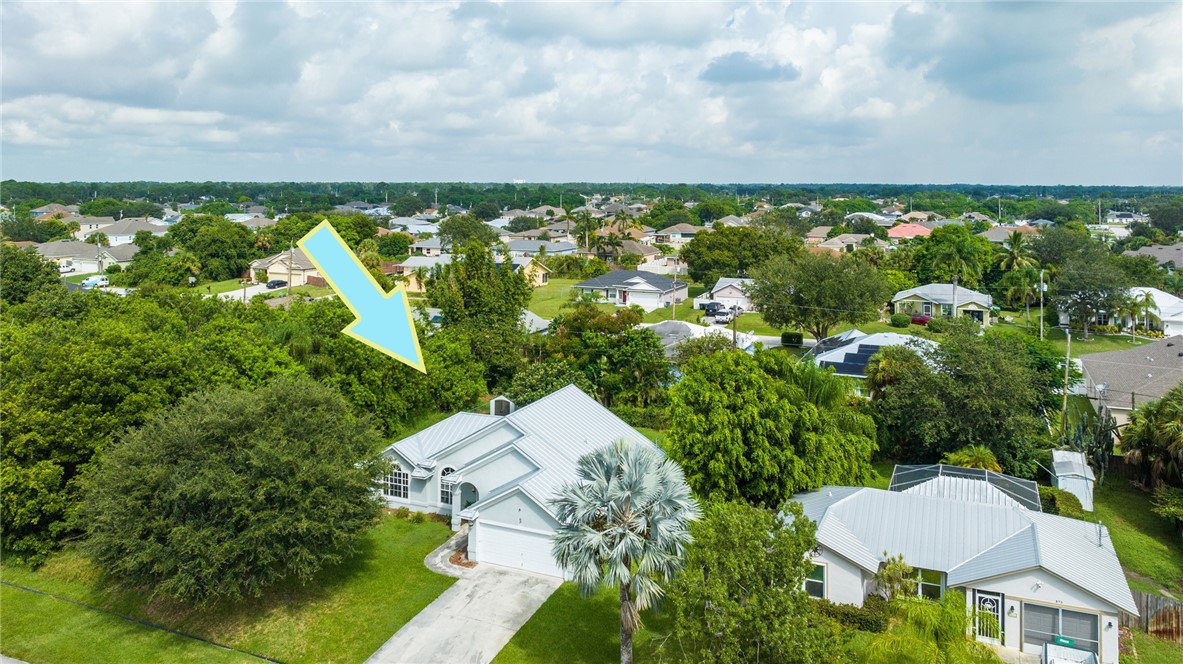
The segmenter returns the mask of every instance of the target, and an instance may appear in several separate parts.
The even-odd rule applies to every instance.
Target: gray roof
[[[937,347],[937,342],[911,335],[898,333],[884,332],[852,337],[845,339],[826,338],[827,346],[814,346],[821,349],[816,354],[816,363],[824,367],[834,367],[836,374],[850,377],[865,378],[867,366],[871,357],[877,353],[885,346],[908,346],[916,349]]]
[[[412,436],[394,443],[391,447],[417,466],[431,465],[433,457],[462,440],[503,423],[509,423],[515,435],[511,440],[472,461],[469,466],[513,446],[540,466],[537,471],[493,494],[480,496],[482,503],[519,486],[544,508],[563,483],[578,481],[577,464],[580,457],[623,438],[635,444],[654,447],[649,440],[575,386],[569,385],[505,416],[459,413]],[[462,474],[465,468],[459,468],[456,472]]]
[[[742,291],[746,292],[747,287],[753,280],[749,278],[739,278],[721,277],[709,291],[712,294],[731,285],[735,285]]]
[[[893,302],[913,296],[918,296],[925,300],[937,304],[947,304],[952,305],[954,293],[952,284],[929,284],[898,292],[892,298]],[[956,290],[956,300],[959,305],[969,302],[974,302],[988,308],[992,306],[992,298],[987,295],[959,285]]]
[[[627,289],[635,288],[642,283],[662,292],[667,292],[675,289],[675,283],[672,278],[665,276],[637,270],[617,270],[584,281],[575,285],[576,288],[594,289],[607,288]],[[677,287],[686,286],[685,282],[677,281]]]
[[[1134,256],[1149,256],[1155,259],[1160,265],[1169,263],[1173,263],[1178,268],[1183,268],[1183,243],[1171,245],[1148,245],[1135,250],[1126,250],[1123,255]]]
[[[567,242],[555,242],[540,240],[512,240],[504,243],[507,250],[521,252],[539,252],[542,247],[545,247],[547,254],[553,254],[566,253],[574,251],[578,246]]]
[[[441,248],[441,241],[439,237],[432,237],[427,239],[415,242],[408,246],[413,249],[424,249]]]
[[[418,255],[409,257],[399,264],[405,268],[412,269],[423,267],[431,268],[437,265],[448,265],[452,260],[452,254],[440,254],[435,256],[426,256]]]
[[[1095,479],[1095,474],[1092,468],[1086,461],[1083,453],[1069,450],[1053,450],[1053,472],[1058,478],[1073,477],[1080,477],[1091,481]]]
[[[1183,381],[1183,335],[1177,335],[1134,348],[1086,355],[1080,358],[1087,385],[1091,390],[1100,385],[1105,385],[1103,397],[1109,408],[1129,409],[1132,401],[1136,405],[1156,400]]]
[[[1105,526],[1014,507],[868,488],[826,486],[815,492],[796,496],[808,517],[818,523],[817,542],[873,574],[886,555],[902,554],[908,565],[947,573],[948,586],[971,585],[976,581],[1039,567],[1116,607],[1137,614],[1137,609]]]
[[[76,258],[94,260],[98,258],[98,247],[93,244],[76,240],[59,240],[35,245],[34,250],[46,259]],[[130,243],[103,248],[105,253],[118,262],[128,262],[139,250],[139,246]]]
[[[162,235],[167,232],[168,228],[165,224],[152,223],[146,218],[125,218],[107,226],[100,231],[108,235],[133,235],[140,231],[147,231],[157,235]]]

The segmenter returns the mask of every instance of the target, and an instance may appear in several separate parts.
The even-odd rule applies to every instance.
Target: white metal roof
[[[941,284],[935,283],[924,285],[898,292],[892,298],[893,302],[912,296],[918,296],[930,302],[938,304],[952,304],[956,294],[956,301],[959,305],[974,302],[987,308],[992,306],[992,299],[989,295],[978,292],[963,286],[957,286],[955,294],[953,284]]]
[[[1069,450],[1054,450],[1052,454],[1053,458],[1053,470],[1055,475],[1061,478],[1074,476],[1081,477],[1091,480],[1095,480],[1095,473],[1086,461],[1083,453]]]
[[[1027,509],[1017,501],[996,487],[984,481],[957,477],[939,476],[920,483],[903,491],[906,493],[948,499]]]
[[[1020,508],[869,488],[826,486],[815,492],[794,497],[802,504],[806,515],[818,523],[817,542],[873,574],[886,555],[902,554],[906,562],[914,567],[947,572],[949,585],[968,585],[975,581],[1039,567],[1119,608],[1137,614],[1137,609],[1106,529],[1100,525]]]

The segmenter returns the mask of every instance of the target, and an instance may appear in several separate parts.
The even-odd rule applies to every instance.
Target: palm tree
[[[1026,235],[1018,231],[1013,231],[1003,245],[1002,251],[997,259],[1000,269],[1006,272],[1036,267],[1039,263],[1031,254],[1029,247],[1030,243]]]
[[[946,245],[933,257],[933,266],[943,266],[960,280],[962,284],[968,287],[976,284],[981,274],[981,268],[970,247],[958,245]]]
[[[1121,435],[1121,447],[1126,450],[1125,459],[1131,463],[1144,466],[1147,481],[1153,488],[1166,481],[1178,482],[1183,476],[1183,383],[1169,391],[1159,400],[1140,405],[1132,412],[1129,423]]]
[[[1128,318],[1131,336],[1131,341],[1136,341],[1136,329],[1138,318],[1141,314],[1142,310],[1140,302],[1136,296],[1129,296],[1121,299],[1114,308],[1114,314],[1116,318]]]
[[[601,585],[618,588],[620,603],[620,648],[622,664],[632,663],[632,635],[640,625],[639,612],[653,605],[664,593],[660,584],[668,582],[683,565],[685,550],[691,539],[688,524],[702,514],[686,483],[681,468],[663,456],[655,447],[621,440],[583,456],[578,463],[579,481],[562,486],[552,503],[560,524],[554,537],[553,554],[561,566],[570,573],[585,595],[593,594]]]
[[[1149,332],[1149,319],[1151,312],[1158,311],[1158,305],[1150,291],[1147,290],[1142,292],[1140,296],[1135,296],[1137,305],[1143,317],[1144,322],[1144,326]],[[1134,322],[1136,327],[1136,320]]]
[[[1167,275],[1164,279],[1164,289],[1177,296],[1183,296],[1183,271],[1177,271]]]
[[[914,595],[903,595],[894,600],[890,605],[898,620],[889,631],[876,635],[868,644],[864,652],[864,659],[868,664],[909,662],[956,664],[986,664],[1000,661],[989,646],[972,638],[972,628],[997,633],[997,622],[990,617],[967,612],[965,595],[950,589],[941,600],[936,602]]]
[[[1031,301],[1037,296],[1036,285],[1038,281],[1038,273],[1034,268],[1028,267],[1006,273],[998,284],[1003,290],[1004,296],[1009,306],[1014,306],[1014,302],[1023,302],[1025,306],[1027,326],[1030,327],[1030,309]]]
[[[1002,470],[993,452],[986,445],[977,444],[967,446],[955,452],[945,454],[941,461],[944,464],[991,471],[1001,474]]]

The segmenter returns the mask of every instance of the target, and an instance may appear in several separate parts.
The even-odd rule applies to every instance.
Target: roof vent
[[[490,414],[497,416],[506,416],[510,414],[514,411],[515,407],[514,403],[504,396],[498,396],[490,401]]]

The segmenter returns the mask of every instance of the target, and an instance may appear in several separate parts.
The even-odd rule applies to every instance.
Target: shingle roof
[[[1149,256],[1155,259],[1160,264],[1172,263],[1178,268],[1183,268],[1183,243],[1171,245],[1148,245],[1135,250],[1126,250],[1123,255],[1136,256]]]
[[[1183,381],[1183,335],[1177,335],[1135,348],[1098,353],[1083,356],[1080,361],[1089,387],[1105,385],[1104,398],[1110,408],[1129,409],[1132,400],[1135,405],[1155,400]]]
[[[710,293],[714,293],[723,289],[731,285],[735,285],[742,291],[746,292],[748,285],[752,283],[752,279],[748,278],[739,278],[721,277],[709,291]]]
[[[167,225],[153,223],[144,218],[125,218],[105,227],[101,231],[109,236],[116,235],[133,235],[140,231],[147,231],[154,234],[163,235],[168,229]]]
[[[1100,525],[1011,506],[1003,506],[876,489],[826,486],[815,492],[796,496],[807,516],[818,523],[817,542],[874,574],[886,551],[888,555],[902,554],[906,562],[915,567],[946,572],[948,585],[972,585],[973,581],[1039,567],[1119,608],[1134,614],[1138,612],[1106,528]]]
[[[954,293],[952,284],[928,284],[910,289],[898,292],[892,298],[893,302],[913,296],[917,296],[936,304],[947,304],[952,305]],[[992,298],[988,295],[958,285],[956,292],[956,300],[959,305],[972,301],[988,308],[992,306]]]
[[[655,232],[657,235],[682,234],[695,234],[707,230],[703,227],[693,225],[685,223],[680,223]]]
[[[637,270],[617,270],[584,281],[576,284],[575,288],[612,288],[623,289],[634,288],[643,283],[662,292],[674,291],[675,283],[672,278],[665,276]],[[678,281],[677,286],[684,286],[686,282]]]
[[[543,246],[549,254],[565,253],[577,249],[576,245],[566,242],[555,242],[540,240],[513,240],[505,242],[505,246],[509,251],[530,252],[539,252]]]

